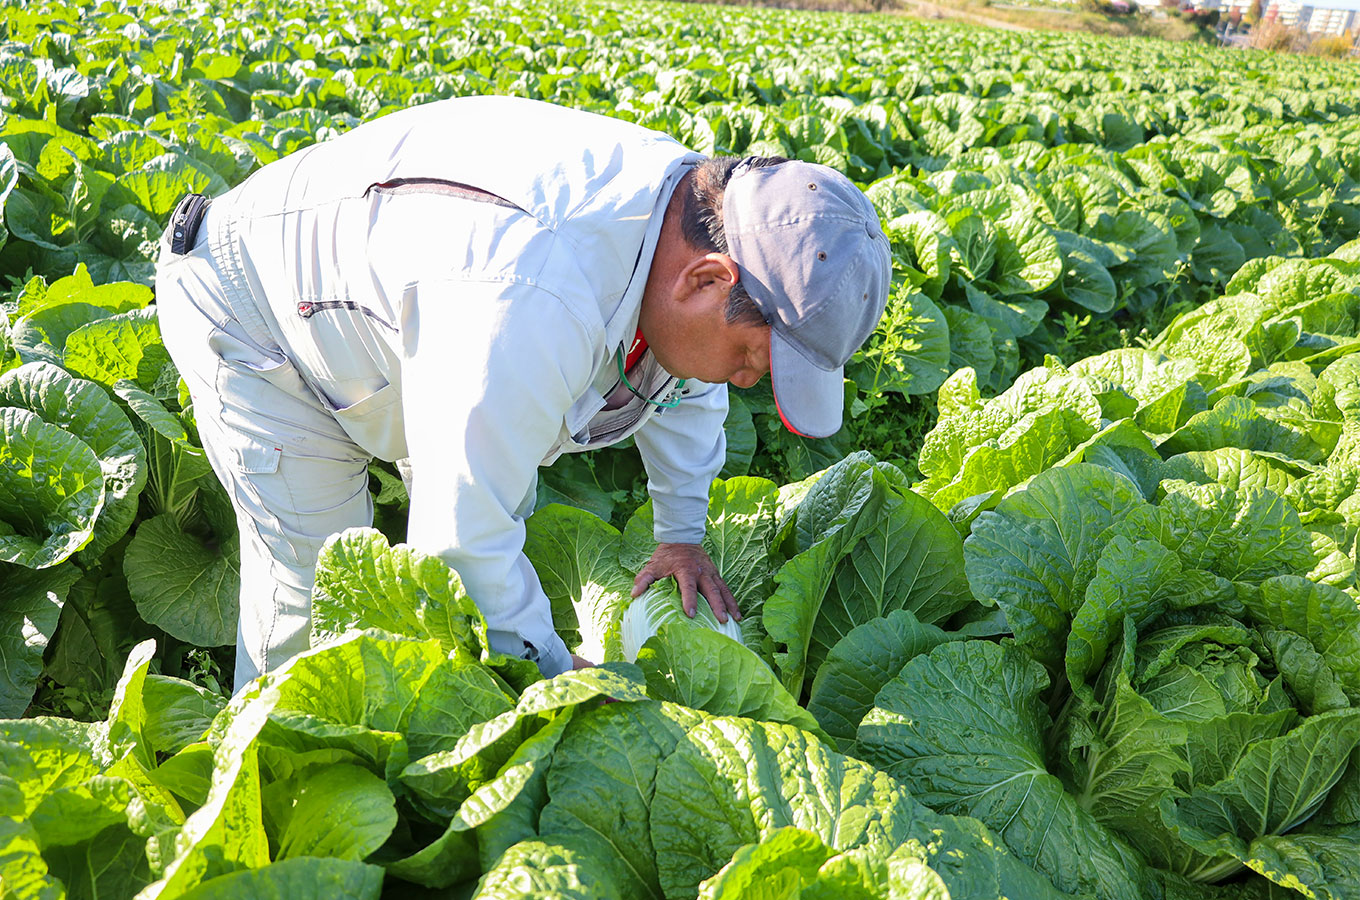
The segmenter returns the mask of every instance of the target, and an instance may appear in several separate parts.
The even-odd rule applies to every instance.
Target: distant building
[[[1317,5],[1305,5],[1301,10],[1298,27],[1314,35],[1342,35],[1349,31],[1354,33],[1360,25],[1360,4],[1356,4],[1349,8],[1338,8],[1330,5],[1344,0],[1313,0]]]
[[[1277,22],[1282,26],[1299,29],[1313,35],[1342,35],[1349,31],[1353,34],[1360,32],[1360,0],[1262,0],[1262,22]],[[1194,0],[1194,7],[1200,9],[1220,9],[1224,18],[1236,11],[1244,16],[1250,11],[1254,0]]]

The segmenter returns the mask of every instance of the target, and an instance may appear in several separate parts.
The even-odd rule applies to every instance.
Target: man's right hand
[[[573,670],[578,670],[586,668],[595,667],[594,663],[582,657],[572,654]]]

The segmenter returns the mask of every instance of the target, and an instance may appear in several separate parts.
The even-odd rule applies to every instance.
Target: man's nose
[[[750,369],[742,369],[729,380],[729,383],[739,388],[746,389],[754,386],[762,378],[763,373]]]

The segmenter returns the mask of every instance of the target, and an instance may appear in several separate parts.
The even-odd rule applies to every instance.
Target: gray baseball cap
[[[872,203],[846,176],[828,167],[799,160],[753,168],[747,160],[734,168],[723,197],[723,228],[731,257],[738,267],[742,284],[771,325],[771,380],[777,407],[786,427],[805,437],[826,437],[838,431],[842,423],[844,365],[873,331],[885,308],[891,277],[890,247]]]

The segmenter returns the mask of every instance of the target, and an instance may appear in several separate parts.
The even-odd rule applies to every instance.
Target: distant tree
[[[1243,20],[1249,26],[1255,26],[1261,19],[1263,11],[1263,0],[1253,0]]]

